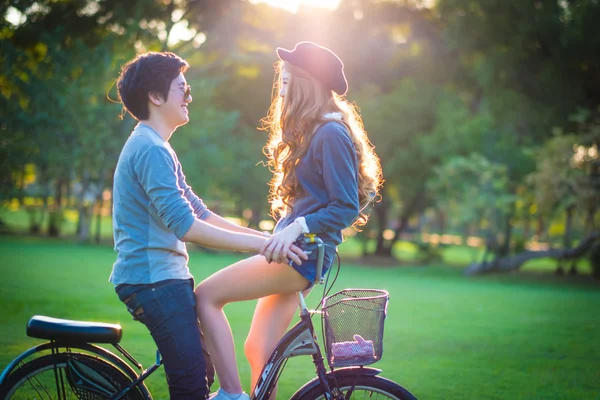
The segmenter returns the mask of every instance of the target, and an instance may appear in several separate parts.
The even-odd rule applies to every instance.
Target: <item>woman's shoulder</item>
[[[318,127],[314,134],[314,138],[320,141],[337,140],[341,140],[350,139],[350,135],[347,126],[340,121],[332,120],[324,123]]]

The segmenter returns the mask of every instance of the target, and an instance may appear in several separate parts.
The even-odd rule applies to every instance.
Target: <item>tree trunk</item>
[[[360,231],[357,235],[360,241],[361,245],[361,256],[364,258],[368,256],[369,255],[368,248],[368,244],[370,239],[364,232],[360,233]]]
[[[166,30],[166,37],[162,45],[161,51],[166,52],[164,51],[168,51],[168,43],[170,35],[175,24],[171,16],[174,10],[175,5],[175,1],[170,1],[172,2],[169,2],[167,7],[167,11],[165,15],[169,16],[167,23]]]
[[[565,230],[564,234],[563,243],[564,248],[570,248],[572,245],[572,227],[574,214],[576,209],[574,205],[572,205],[567,208],[566,213]]]
[[[56,183],[54,203],[52,209],[49,214],[48,225],[48,235],[52,237],[58,237],[60,234],[60,228],[62,221],[62,196],[64,180],[61,176]]]
[[[446,215],[444,211],[440,209],[436,209],[436,213],[438,228],[438,232],[441,236],[445,233],[446,229]]]
[[[46,216],[49,212],[49,200],[51,195],[48,182],[47,173],[47,166],[43,164],[38,167],[38,175],[37,180],[41,188],[42,207],[37,224],[39,228],[37,233],[41,233],[43,227],[45,223]]]
[[[585,226],[585,233],[591,232],[591,231],[596,228],[595,223],[595,215],[599,208],[600,204],[600,160],[595,160],[597,161],[591,163],[589,176],[591,189],[591,198],[589,204],[587,208]],[[597,139],[596,144],[598,147],[600,144]]]
[[[99,244],[101,241],[101,234],[102,216],[102,212],[104,200],[102,194],[99,195],[97,199],[97,211],[96,218],[95,243]]]
[[[531,236],[531,219],[529,211],[529,207],[526,208],[525,214],[523,218],[523,237],[525,241],[529,240]]]
[[[423,210],[424,206],[425,198],[425,191],[423,190],[418,192],[409,204],[404,210],[402,214],[398,225],[394,232],[394,236],[390,242],[387,251],[387,255],[391,256],[393,247],[400,238],[401,234],[405,231],[408,225],[409,219],[419,211]]]
[[[19,189],[17,193],[17,197],[19,205],[19,206],[23,206],[24,204],[25,188],[25,164],[23,164],[21,169],[21,173],[19,185]]]
[[[501,257],[496,257],[493,261],[489,262],[484,261],[480,263],[476,263],[469,266],[465,271],[465,275],[475,275],[493,272],[509,272],[517,270],[527,261],[540,258],[553,258],[559,261],[566,260],[575,260],[580,258],[586,254],[592,247],[595,243],[600,241],[600,231],[596,231],[591,234],[582,240],[580,244],[575,248],[553,249],[542,251],[526,251],[513,256]]]
[[[502,256],[506,256],[510,254],[511,243],[512,237],[512,226],[511,221],[514,216],[514,202],[510,210],[505,217],[504,236],[504,240],[502,245],[501,252]]]
[[[595,216],[595,209],[592,207],[590,207],[587,212],[584,227],[584,234],[588,234],[591,232],[595,229],[595,222],[594,224]]]
[[[89,241],[90,237],[90,232],[92,216],[93,212],[92,213],[93,207],[87,204],[80,204],[78,208],[79,217],[78,220],[77,235],[78,241],[83,243]]]
[[[543,217],[540,214],[537,219],[536,235],[538,239],[536,240],[541,241],[545,239],[545,225]]]
[[[26,210],[29,217],[29,233],[35,235],[39,234],[41,230],[41,226],[39,224],[39,219],[35,217],[37,217],[37,211],[35,207],[26,207]]]
[[[387,256],[392,255],[387,253],[387,250],[385,246],[384,232],[387,227],[389,209],[388,204],[384,196],[381,201],[375,204],[374,208],[374,212],[377,217],[378,223],[378,229],[376,247],[373,255],[378,255]]]
[[[50,195],[47,190],[44,190],[44,193],[42,199],[42,209],[40,215],[39,223],[38,223],[40,227],[44,227],[46,217],[49,212],[49,205],[48,207],[49,199]]]
[[[259,229],[259,225],[262,219],[261,211],[261,207],[257,205],[251,208],[251,210],[252,214],[250,219],[249,220],[249,226],[254,228]]]
[[[101,243],[101,238],[102,214],[104,203],[104,193],[107,186],[110,181],[111,181],[108,176],[108,172],[110,169],[106,166],[106,162],[102,162],[102,170],[100,182],[98,187],[97,200],[97,204],[98,208],[96,229],[95,240],[96,243]]]
[[[79,242],[87,242],[90,237],[90,229],[92,214],[90,205],[86,204],[85,197],[90,189],[90,175],[86,169],[82,173],[81,190],[77,200],[78,218],[76,234]]]
[[[492,230],[489,228],[485,234],[485,245],[481,263],[486,264],[489,256],[492,255],[493,259],[494,258],[498,257],[498,252],[499,246],[498,241]]]

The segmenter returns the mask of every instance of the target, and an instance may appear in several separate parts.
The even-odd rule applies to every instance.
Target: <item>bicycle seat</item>
[[[35,338],[59,341],[74,342],[107,343],[119,343],[122,336],[122,330],[121,325],[104,323],[79,321],[53,318],[44,316],[33,316],[29,321],[27,327],[27,335]]]

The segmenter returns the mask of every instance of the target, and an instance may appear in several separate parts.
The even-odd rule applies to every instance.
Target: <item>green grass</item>
[[[392,294],[385,332],[384,358],[375,367],[383,369],[382,375],[401,383],[421,399],[600,399],[600,285],[581,278],[559,278],[530,273],[472,278],[462,276],[461,269],[441,266],[415,267],[365,267],[343,263],[343,268],[334,290],[350,287],[385,288]],[[0,327],[0,368],[4,368],[18,353],[40,342],[25,336],[25,325],[32,315],[39,314],[57,317],[120,323],[124,329],[123,345],[146,367],[153,362],[155,347],[145,327],[131,320],[107,280],[115,255],[109,246],[76,245],[64,241],[32,238],[0,237],[0,272],[3,282],[0,293],[2,323]],[[255,302],[227,305],[226,311],[234,332],[243,384],[248,385],[249,371],[242,349]],[[279,398],[285,399],[314,375],[314,368],[306,356],[290,360],[281,380]],[[238,255],[205,253],[191,248],[190,268],[198,281],[238,259]],[[168,399],[163,369],[147,380],[155,399]],[[316,291],[309,298],[309,305],[313,308],[318,300]]]
[[[446,245],[440,249],[441,261],[446,265],[462,268],[472,263],[480,260],[483,255],[483,249],[478,247],[472,247],[464,245]],[[24,208],[11,209],[6,207],[0,209],[0,219],[6,224],[6,228],[9,232],[19,234],[26,233],[29,228],[29,216]],[[415,243],[400,241],[394,245],[393,254],[396,259],[405,264],[414,265],[420,262],[423,256]],[[61,228],[61,237],[72,238],[76,235],[77,217],[77,211],[68,208],[64,213]],[[548,272],[554,271],[557,265],[555,260],[545,258],[541,259],[530,260],[522,266],[521,270],[525,271]],[[351,259],[360,257],[363,250],[363,244],[350,236],[340,249],[342,257]],[[101,240],[106,243],[112,243],[112,221],[110,216],[103,216],[100,223]],[[587,259],[581,259],[577,265],[579,273],[588,275],[592,272]],[[91,234],[90,240],[94,240],[98,221],[94,216],[91,222],[90,230]],[[371,240],[367,245],[367,249],[372,252],[375,247],[375,241]]]

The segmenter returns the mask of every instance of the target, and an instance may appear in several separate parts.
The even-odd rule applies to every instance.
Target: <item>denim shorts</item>
[[[290,260],[289,265],[297,271],[302,276],[309,281],[309,283],[306,289],[311,288],[314,284],[316,279],[317,259],[318,254],[316,245],[296,242],[298,243],[294,243],[307,253],[308,259],[302,261],[301,266]],[[327,247],[324,250],[323,264],[322,269],[322,278],[327,273],[333,263],[335,253]]]

